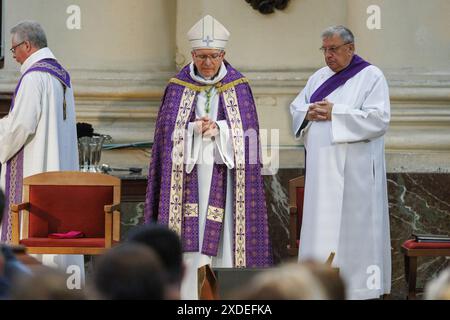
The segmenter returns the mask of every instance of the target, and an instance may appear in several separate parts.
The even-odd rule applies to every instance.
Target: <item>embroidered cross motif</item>
[[[225,209],[212,206],[208,206],[207,217],[208,220],[211,220],[217,222],[222,223],[224,214],[224,210]]]
[[[206,39],[201,40],[205,43],[206,43],[207,47],[210,47],[210,42],[213,42],[213,39],[210,39],[209,34],[206,38]]]
[[[194,203],[185,203],[184,206],[184,217],[198,217],[198,204]]]

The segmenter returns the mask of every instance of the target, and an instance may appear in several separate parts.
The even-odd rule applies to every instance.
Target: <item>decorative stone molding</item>
[[[391,123],[386,138],[386,145],[389,171],[412,171],[423,172],[450,171],[450,94],[450,74],[414,73],[395,70],[385,72],[390,87],[391,103]],[[117,143],[125,143],[153,140],[154,126],[165,86],[175,72],[120,72],[96,70],[71,70],[76,101],[77,121],[92,123],[97,132],[111,135]],[[315,70],[302,70],[297,72],[265,71],[255,71],[243,72],[249,80],[257,103],[261,129],[278,129],[280,133],[280,167],[303,166],[302,149],[292,136],[289,109],[289,104],[305,85],[308,78]],[[17,71],[2,70],[0,74],[0,92],[12,92],[19,75]],[[273,117],[274,112],[278,113],[277,117]]]
[[[280,10],[284,10],[288,5],[290,0],[247,0],[245,1],[251,5],[253,9],[258,10],[260,13],[265,14],[270,14],[275,12],[275,9]]]

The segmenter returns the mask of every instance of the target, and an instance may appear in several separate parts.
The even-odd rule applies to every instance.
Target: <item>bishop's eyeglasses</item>
[[[22,41],[22,42],[16,45],[11,48],[10,49],[11,53],[12,53],[14,54],[17,47],[18,47],[26,42],[27,41]]]
[[[209,55],[201,54],[196,54],[194,51],[194,57],[202,62],[204,62],[209,58],[211,61],[216,62],[223,56],[223,52],[220,52]]]

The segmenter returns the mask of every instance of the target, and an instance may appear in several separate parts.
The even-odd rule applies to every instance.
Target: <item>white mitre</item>
[[[207,15],[199,21],[188,31],[187,35],[191,45],[192,49],[217,49],[224,50],[230,35],[229,31],[219,22],[210,15]]]

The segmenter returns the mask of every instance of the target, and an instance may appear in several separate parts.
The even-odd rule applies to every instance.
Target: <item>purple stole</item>
[[[166,88],[157,119],[148,178],[144,215],[146,223],[158,223],[166,225],[181,236],[184,252],[199,252],[211,256],[217,255],[224,220],[227,184],[227,167],[223,164],[214,164],[208,204],[203,243],[199,245],[199,234],[198,189],[204,186],[199,186],[196,165],[191,173],[187,174],[182,160],[186,126],[195,118],[196,95],[206,87],[194,81],[189,74],[189,66],[185,66]],[[242,134],[248,130],[258,133],[258,149],[259,147],[259,129],[255,105],[251,91],[246,79],[228,63],[224,62],[229,73],[216,86],[219,96],[218,120],[226,120],[231,132],[235,155],[235,168],[231,170],[234,180],[228,182],[233,184],[234,197],[233,202],[234,240],[233,238],[234,267],[262,267],[272,265],[272,256],[268,226],[264,186],[261,174],[261,162],[259,151],[255,163],[248,160],[252,151]]]
[[[310,103],[321,101],[338,88],[343,85],[351,78],[365,68],[371,65],[371,64],[364,60],[362,58],[355,54],[352,59],[350,63],[346,68],[335,74],[325,81],[312,95],[310,99]]]
[[[7,161],[5,180],[5,200],[4,219],[2,225],[1,242],[7,242],[11,241],[12,233],[11,225],[10,208],[10,204],[18,204],[22,202],[23,174],[23,167],[24,147],[22,147],[14,156]],[[57,78],[62,84],[65,92],[67,87],[71,87],[69,73],[54,59],[42,59],[31,66],[21,77],[15,89],[10,109],[10,113],[13,110],[15,99],[23,79],[29,72],[46,72]],[[0,173],[1,171],[1,164],[0,166]]]
[[[213,167],[212,179],[211,179],[207,213],[207,217],[206,221],[201,252],[207,255],[216,256],[217,254],[223,223],[226,201],[227,177],[227,168],[225,164],[221,164],[215,163]],[[198,234],[199,226],[199,216],[186,214],[184,218],[182,230],[183,234],[182,238],[189,239],[189,234],[193,232],[197,235],[189,241],[183,242],[183,252],[199,252],[199,238]],[[197,206],[198,204],[198,183],[197,166],[195,166],[191,173],[186,175],[186,181],[184,195],[187,204]],[[225,119],[223,103],[219,101],[219,108],[217,117],[217,121]],[[195,121],[195,110],[191,116],[191,121]]]
[[[319,86],[311,96],[309,100],[310,103],[321,101],[338,88],[343,85],[351,78],[365,68],[371,65],[371,64],[364,60],[362,58],[355,54],[352,59],[350,63],[346,68],[335,74],[328,79],[320,86]],[[299,130],[300,131],[307,126],[308,120],[305,119],[302,124]]]
[[[310,103],[321,101],[338,88],[343,85],[351,78],[357,74],[362,70],[367,67],[371,65],[371,64],[364,60],[362,58],[355,54],[352,59],[350,63],[346,68],[335,74],[328,79],[320,86],[315,91],[311,96],[309,100]],[[307,125],[308,121],[305,119],[302,124],[299,130],[300,132]],[[306,170],[306,155],[307,151],[305,147],[305,172]]]

